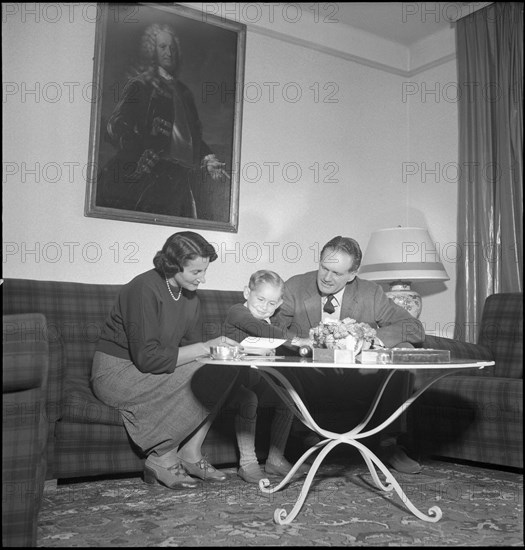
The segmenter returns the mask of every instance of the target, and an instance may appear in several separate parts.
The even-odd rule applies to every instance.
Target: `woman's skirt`
[[[211,411],[221,406],[228,395],[238,374],[238,368],[231,366],[209,365],[194,361],[177,367],[173,373],[167,374],[143,373],[129,360],[119,358],[100,352],[96,352],[93,361],[91,380],[94,393],[104,403],[119,410],[128,433],[132,440],[147,454],[153,453],[159,456],[178,447],[180,443],[205,422]]]

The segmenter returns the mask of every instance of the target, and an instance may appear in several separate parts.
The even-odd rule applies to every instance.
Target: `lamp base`
[[[410,313],[416,320],[420,316],[422,308],[422,299],[419,293],[411,289],[411,282],[403,281],[395,281],[390,284],[390,290],[385,294],[390,298],[398,305],[402,307]]]

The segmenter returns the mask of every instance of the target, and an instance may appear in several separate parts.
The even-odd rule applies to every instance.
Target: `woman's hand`
[[[241,345],[237,342],[225,336],[221,336],[214,339],[208,341],[203,344],[208,348],[212,346],[228,345],[233,346],[239,346]]]
[[[177,365],[181,365],[192,361],[201,359],[205,357],[209,357],[210,347],[223,345],[240,346],[240,344],[233,340],[224,336],[221,336],[205,342],[200,342],[180,347],[178,356]]]

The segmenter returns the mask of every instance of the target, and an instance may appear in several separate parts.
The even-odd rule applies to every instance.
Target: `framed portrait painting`
[[[234,232],[238,229],[240,142],[246,30],[245,25],[176,4],[104,3],[97,5],[98,13],[95,44],[93,87],[95,91],[92,108],[85,212],[86,216],[136,222]]]

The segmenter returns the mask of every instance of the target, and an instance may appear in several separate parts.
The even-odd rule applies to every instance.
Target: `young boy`
[[[235,426],[240,455],[238,474],[245,482],[258,484],[260,479],[267,478],[267,474],[287,475],[293,466],[283,456],[293,420],[293,414],[277,396],[265,381],[251,368],[244,375],[238,390],[235,395],[234,402],[239,407],[235,419]],[[288,339],[284,331],[278,327],[271,325],[270,318],[281,304],[284,287],[284,282],[276,272],[265,270],[260,270],[252,274],[248,285],[244,290],[245,303],[232,306],[228,312],[224,326],[226,336],[240,342],[248,337]],[[272,421],[270,447],[264,473],[258,462],[255,451],[255,436],[258,405],[267,404],[270,399],[276,407]],[[294,338],[289,341],[294,346],[309,345],[309,339]],[[298,470],[299,474],[305,474],[308,468],[302,467]]]

